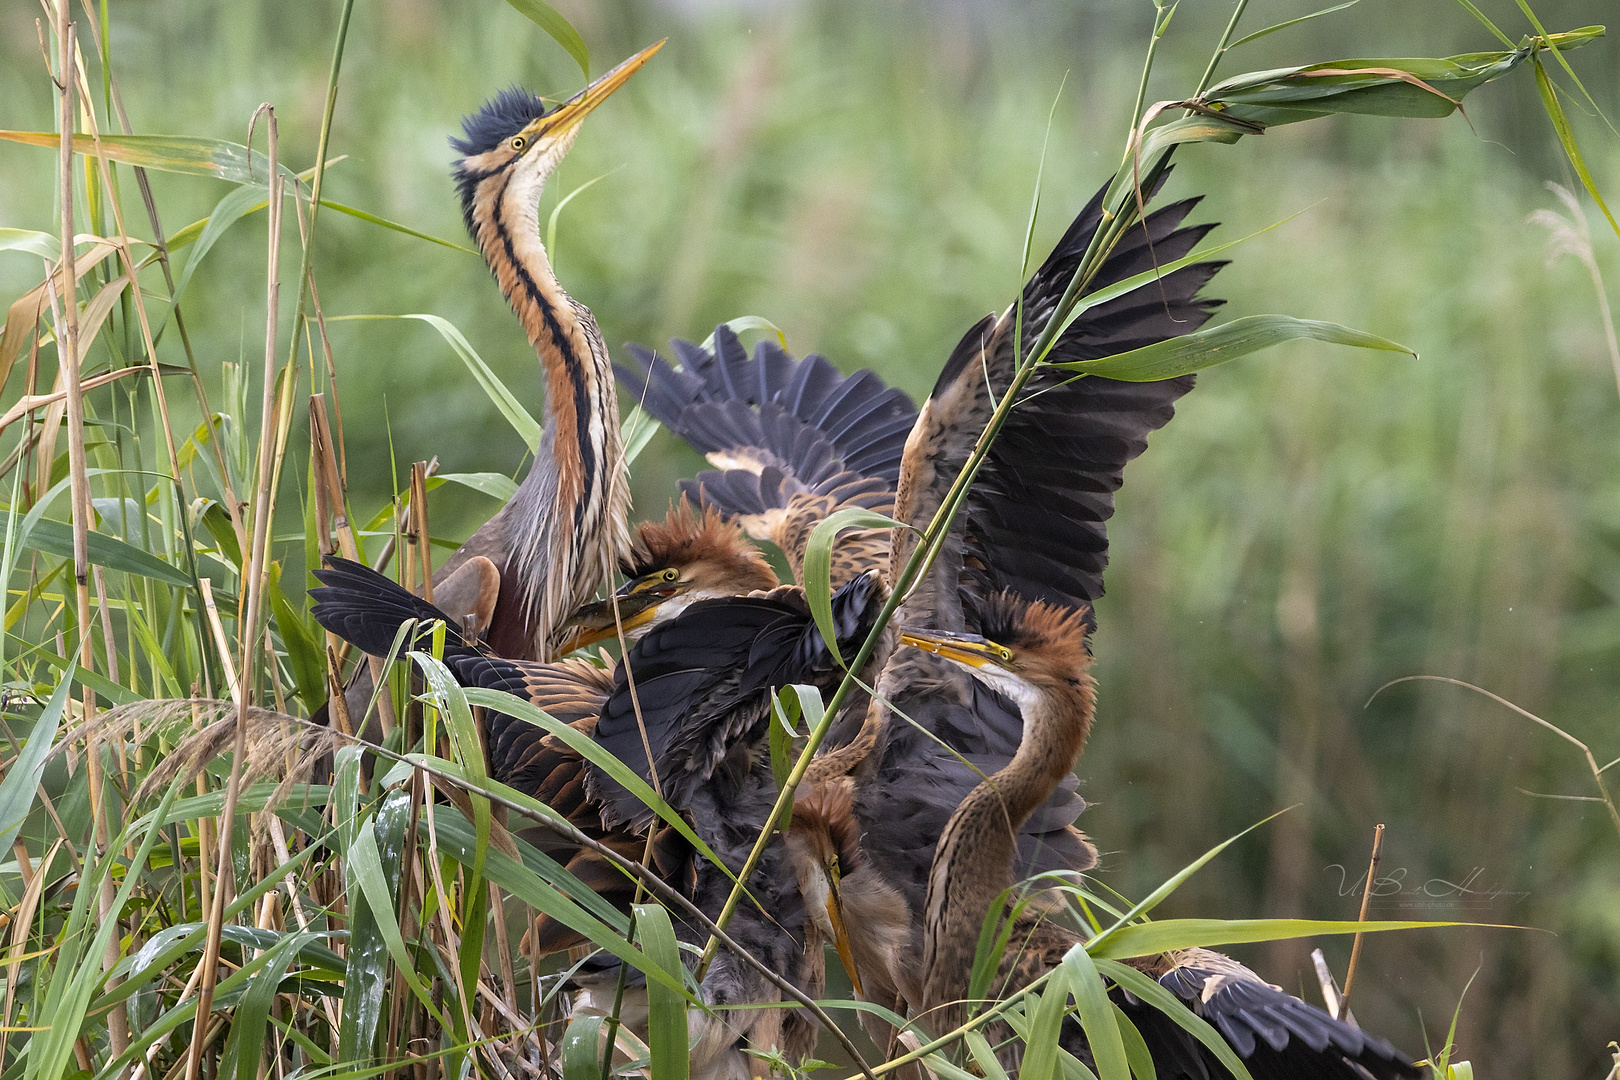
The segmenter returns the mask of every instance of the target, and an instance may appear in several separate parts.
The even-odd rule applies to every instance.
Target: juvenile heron
[[[539,357],[546,386],[541,441],[534,463],[513,498],[462,545],[438,573],[441,581],[460,571],[457,617],[477,609],[488,645],[498,654],[544,660],[554,654],[564,617],[595,594],[628,550],[629,479],[620,442],[618,409],[609,356],[590,310],[565,292],[553,273],[539,232],[538,205],[544,185],[576,140],[582,120],[639,69],[662,45],[661,41],[640,52],[551,109],[537,96],[517,88],[502,92],[463,122],[463,136],[451,141],[460,158],[452,165],[465,223]]]
[[[1015,885],[1016,837],[1024,822],[1075,764],[1093,720],[1094,693],[1087,644],[1089,611],[1003,595],[987,604],[982,635],[906,628],[900,643],[927,651],[1018,702],[1024,721],[1023,737],[1012,761],[976,787],[951,817],[939,839],[929,878],[923,925],[922,1015],[935,1031],[949,1031],[961,1024],[976,952],[987,917]],[[1132,961],[1214,1026],[1256,1077],[1416,1078],[1420,1071],[1390,1044],[1338,1020],[1273,986],[1236,961],[1208,949],[1187,949]],[[1116,989],[1112,996],[1141,1033],[1160,1076],[1175,1080],[1214,1080],[1231,1076],[1208,1049],[1153,1007]],[[991,988],[996,996],[1017,991],[1057,964],[1081,937],[1028,909],[1015,916],[1009,946]],[[1064,1026],[1062,1045],[1085,1063],[1094,1064],[1078,1023]],[[1002,1049],[1003,1065],[1016,1068],[1019,1054],[1015,1041]]]

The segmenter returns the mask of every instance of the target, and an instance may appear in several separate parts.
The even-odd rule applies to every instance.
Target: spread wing
[[[429,643],[427,628],[435,619],[445,623],[445,646],[450,649],[465,647],[457,621],[435,606],[365,565],[336,556],[327,556],[323,567],[313,574],[325,586],[309,591],[315,603],[310,614],[326,629],[371,655],[386,657],[393,647],[400,626],[413,619],[422,624],[417,634],[401,651]]]
[[[751,358],[728,326],[716,328],[713,351],[679,340],[671,343],[679,368],[641,346],[626,346],[636,366],[616,369],[627,394],[635,396],[654,417],[707,456],[716,469],[682,482],[682,490],[696,505],[713,506],[742,523],[752,537],[778,545],[799,577],[808,535],[818,522],[839,508],[858,507],[890,513],[905,441],[918,413],[909,398],[866,370],[846,377],[818,354],[795,359],[771,341],[759,342]],[[846,533],[835,550],[834,587],[887,560],[887,534]]]
[[[1223,954],[1204,949],[1188,949],[1141,965],[1219,1032],[1256,1077],[1319,1078],[1326,1080],[1392,1080],[1418,1077],[1420,1072],[1406,1056],[1384,1040],[1342,1021],[1262,980],[1257,974]],[[1187,1033],[1157,1010],[1116,988],[1112,996],[1136,1025],[1153,1052],[1159,1075],[1169,1080],[1219,1078],[1229,1075]]]
[[[741,790],[766,733],[771,691],[791,683],[808,683],[828,694],[844,672],[827,649],[797,589],[779,589],[768,595],[707,600],[693,604],[677,618],[654,628],[634,648],[629,662],[637,683],[634,700],[621,676],[594,732],[597,741],[651,784],[648,748],[663,796],[677,810],[691,805],[697,793],[710,784]],[[882,600],[882,587],[874,573],[842,586],[833,596],[833,613],[841,649],[849,659],[869,630]],[[650,822],[650,812],[626,789],[601,772],[592,769],[587,782],[607,825],[629,822],[638,829]]]
[[[600,818],[586,799],[583,758],[563,740],[537,726],[500,713],[485,712],[485,735],[490,774],[496,779],[548,805],[584,830],[600,832]],[[549,663],[510,660],[473,654],[446,660],[461,685],[501,690],[525,700],[586,735],[593,734],[601,708],[612,692],[614,673],[580,657]]]
[[[1191,376],[1155,383],[1132,383],[1047,370],[1034,375],[1006,420],[967,497],[944,550],[903,616],[906,621],[943,629],[974,629],[973,610],[985,595],[1007,589],[1024,597],[1079,607],[1100,596],[1107,553],[1106,527],[1125,464],[1144,451],[1148,435],[1171,419],[1174,402],[1193,386]],[[999,318],[987,318],[968,332],[947,362],[908,443],[895,515],[920,528],[934,515],[1015,372],[1018,313],[1011,308]],[[1051,359],[1063,361],[1107,357],[1187,333],[1203,325],[1219,302],[1197,296],[1222,263],[1191,265],[1082,313],[1058,340]],[[1090,293],[1187,254],[1213,225],[1180,226],[1198,200],[1188,199],[1152,213],[1124,236],[1088,287]],[[1101,191],[1084,209],[1024,290],[1021,338],[1026,352],[1042,333],[1101,220]],[[897,530],[896,567],[914,541]]]

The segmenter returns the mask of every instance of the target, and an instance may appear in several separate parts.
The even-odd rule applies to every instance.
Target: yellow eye
[[[659,576],[661,580],[668,582],[677,580],[679,576],[679,570],[674,568],[666,568],[660,572]]]
[[[1010,662],[1013,658],[1013,654],[1011,650],[1004,646],[998,646],[998,657],[1004,662]]]
[[[526,144],[526,140],[522,135],[514,136],[511,140],[511,149],[516,152],[521,152],[524,148]]]

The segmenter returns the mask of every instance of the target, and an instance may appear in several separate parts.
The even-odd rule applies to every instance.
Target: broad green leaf
[[[1481,924],[1451,922],[1276,919],[1245,920],[1193,919],[1166,919],[1123,927],[1102,943],[1089,946],[1092,957],[1118,959],[1150,955],[1184,948],[1278,940],[1324,935],[1336,935]]]
[[[515,838],[523,861],[514,860],[496,846],[487,851],[485,868],[488,879],[539,912],[581,934],[598,947],[623,959],[639,959],[625,936],[628,932],[626,916],[615,910],[560,865],[519,838]],[[460,814],[438,813],[435,828],[441,853],[470,868],[476,855],[477,841],[475,827]],[[489,790],[519,805],[539,805],[532,800],[493,781]],[[440,759],[432,759],[437,767],[443,767]],[[425,836],[426,824],[419,827]]]
[[[345,875],[349,883],[350,908],[348,922],[349,938],[346,949],[345,1004],[339,1031],[339,1059],[352,1060],[371,1057],[380,1018],[383,996],[388,986],[387,945],[370,904],[365,901],[354,884],[355,870],[345,860]],[[335,754],[332,808],[338,850],[345,855],[350,848],[357,828],[360,803],[360,748],[346,745]]]
[[[1223,363],[1287,341],[1309,339],[1367,349],[1407,353],[1416,358],[1415,350],[1381,337],[1333,323],[1275,315],[1253,315],[1109,357],[1092,360],[1050,364],[1055,368],[1126,381],[1149,382],[1169,379]]]
[[[1119,1027],[1103,980],[1085,946],[1077,944],[1065,955],[1061,967],[1068,975],[1068,986],[1076,1001],[1081,1024],[1092,1052],[1099,1080],[1130,1080],[1129,1062]]]
[[[427,490],[431,491],[446,483],[454,483],[482,493],[503,503],[507,501],[516,493],[518,485],[510,477],[500,473],[479,472],[481,473],[441,473],[427,479]]]
[[[749,330],[758,330],[768,332],[774,335],[783,349],[788,348],[785,333],[769,321],[761,317],[744,315],[728,320],[722,324],[738,335]],[[702,343],[703,349],[713,352],[715,336],[712,332]]]
[[[9,851],[35,799],[44,768],[65,710],[72,683],[69,678],[62,678],[35,724],[20,753],[0,781],[0,850]]]
[[[221,1077],[234,1077],[238,1080],[257,1080],[272,1006],[281,989],[281,984],[288,970],[299,957],[300,948],[304,943],[316,940],[320,935],[312,930],[288,935],[265,951],[263,968],[254,975],[233,1015],[228,1043],[222,1061]]]
[[[60,256],[60,243],[58,238],[50,234],[35,230],[12,228],[0,228],[0,251],[13,250],[28,252],[54,262]]]
[[[1117,1004],[1110,1000],[1115,1021],[1122,1039],[1125,1055],[1129,1064],[1131,1074],[1138,1080],[1157,1080],[1157,1073],[1150,1050],[1136,1025]]]
[[[925,1056],[922,1060],[929,1070],[942,1080],[980,1080],[977,1076],[946,1059],[942,1053],[932,1053]]]
[[[579,66],[586,79],[590,78],[589,70],[590,60],[589,50],[580,34],[558,11],[542,0],[507,0],[510,5],[542,29],[567,51]]]
[[[541,427],[481,358],[457,328],[447,320],[433,314],[414,313],[399,315],[356,315],[331,317],[325,321],[412,319],[427,323],[435,328],[463,361],[487,395],[524,441],[531,453],[537,453],[540,445]]]
[[[875,512],[857,507],[846,507],[827,516],[814,527],[807,542],[803,566],[803,583],[806,602],[824,641],[837,663],[843,667],[844,661],[836,641],[836,632],[832,621],[831,554],[838,533],[846,529],[907,527],[902,523]]]
[[[1210,1024],[1195,1014],[1174,994],[1155,980],[1128,965],[1106,959],[1096,959],[1096,966],[1101,973],[1156,1009],[1199,1041],[1230,1071],[1236,1080],[1254,1080],[1227,1042]]]
[[[996,1057],[988,1039],[981,1030],[976,1029],[965,1033],[963,1040],[974,1062],[985,1080],[1008,1080],[1008,1076]]]
[[[1334,113],[1357,113],[1401,117],[1438,118],[1450,115],[1464,94],[1506,73],[1531,56],[1536,49],[1528,42],[1513,50],[1461,54],[1446,58],[1357,58],[1242,74],[1211,87],[1199,101],[1237,119],[1273,126]],[[1602,27],[1588,27],[1552,37],[1561,49],[1575,48],[1597,39],[1603,32]]]
[[[603,1063],[603,1028],[607,1021],[607,1017],[595,1015],[578,1016],[570,1021],[564,1033],[560,1055],[563,1080],[602,1080],[604,1074]]]
[[[160,171],[212,177],[246,185],[267,186],[268,161],[265,155],[230,141],[188,136],[154,135],[100,135],[99,141],[100,152],[110,160]],[[59,133],[0,130],[0,139],[55,150],[61,146]],[[95,156],[99,140],[87,134],[74,134],[73,149],[76,154]],[[293,184],[299,184],[298,175],[282,164],[279,171]]]
[[[649,979],[647,984],[648,1000],[648,1043],[650,1050],[651,1075],[663,1080],[686,1080],[689,1070],[687,1011],[687,995],[673,992],[664,982]],[[633,904],[637,937],[648,962],[660,968],[674,979],[679,980],[684,970],[669,913],[660,904]]]
[[[114,705],[128,705],[144,700],[140,695],[96,672],[71,663],[48,649],[42,648],[33,654],[68,680],[91,690]]]
[[[394,970],[401,976],[430,1016],[445,1029],[453,1028],[451,1021],[436,1007],[431,993],[416,970],[403,938],[395,910],[396,899],[389,885],[390,879],[398,886],[398,861],[392,842],[390,846],[391,879],[386,869],[375,825],[392,825],[395,814],[408,818],[408,798],[400,791],[384,803],[397,803],[407,806],[403,813],[394,810],[385,824],[383,811],[379,811],[376,822],[367,821],[361,824],[346,852],[345,868],[359,888],[359,898],[351,888],[350,900],[361,899],[369,909],[394,964]],[[369,1049],[363,1046],[358,1048],[362,1054]]]
[[[533,724],[553,734],[628,791],[680,834],[705,858],[709,859],[735,882],[735,877],[691,828],[684,818],[670,807],[639,775],[587,735],[555,719],[529,702],[502,691],[468,687],[464,690],[470,705],[484,707]]]
[[[92,531],[87,535],[87,551],[90,563],[112,570],[121,571],[188,588],[192,581],[181,569],[159,559],[149,553],[103,533]],[[41,518],[27,531],[22,541],[43,552],[71,560],[73,556],[73,540],[71,524]]]
[[[1213,847],[1158,886],[1145,898],[1134,905],[1112,925],[1091,939],[1087,945],[1093,956],[1101,955],[1098,951],[1098,947],[1127,925],[1146,915],[1200,869],[1237,840],[1266,824],[1285,811],[1278,811]]]

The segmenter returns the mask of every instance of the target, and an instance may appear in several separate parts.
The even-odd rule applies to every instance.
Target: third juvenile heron
[[[922,991],[924,1018],[941,1034],[960,1025],[984,922],[1015,884],[1016,837],[1026,819],[1076,763],[1093,720],[1094,688],[1089,672],[1088,609],[1026,601],[1005,593],[987,605],[982,635],[906,628],[900,643],[932,653],[1019,703],[1024,721],[1023,737],[1012,762],[978,785],[961,804],[941,833],[929,878],[923,929]],[[1420,1071],[1387,1042],[1340,1021],[1273,986],[1236,961],[1210,950],[1194,948],[1128,961],[1172,991],[1219,1031],[1255,1076],[1286,1078],[1416,1078]],[[1137,1027],[1161,1077],[1176,1080],[1209,1080],[1231,1076],[1208,1049],[1154,1008],[1115,989],[1114,1000]],[[1018,990],[1057,965],[1081,937],[1028,909],[1015,916],[1009,945],[989,988],[996,997]],[[1087,1064],[1094,1064],[1080,1026],[1071,1021],[1064,1026],[1063,1046]],[[1000,1051],[1004,1065],[1016,1068],[1020,1048],[1010,1041]]]

